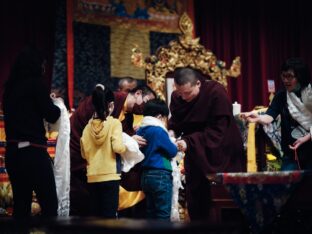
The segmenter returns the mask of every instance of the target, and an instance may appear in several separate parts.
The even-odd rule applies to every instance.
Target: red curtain
[[[270,1],[264,0],[243,1],[233,0],[205,0],[207,1],[196,0],[194,3],[196,27],[196,36],[201,38],[201,43],[208,49],[212,50],[218,59],[225,61],[228,68],[235,56],[240,56],[242,64],[242,75],[236,79],[229,78],[229,92],[232,102],[237,101],[242,104],[243,111],[249,111],[257,105],[269,105],[268,99],[267,80],[271,79],[275,80],[276,89],[280,89],[281,83],[279,77],[280,68],[283,61],[290,57],[300,57],[304,59],[312,69],[312,15],[307,1],[299,0]]]

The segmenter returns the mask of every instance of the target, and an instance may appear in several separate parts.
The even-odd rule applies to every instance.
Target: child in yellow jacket
[[[122,126],[120,121],[110,116],[114,107],[114,96],[112,91],[100,84],[98,84],[92,94],[92,100],[95,110],[93,117],[89,121],[83,132],[81,139],[81,149],[82,157],[86,159],[87,163],[87,172],[88,184],[91,197],[92,209],[93,215],[108,218],[116,218],[118,206],[119,190],[121,167],[121,163],[120,156],[115,155],[125,152],[126,148],[122,140]]]

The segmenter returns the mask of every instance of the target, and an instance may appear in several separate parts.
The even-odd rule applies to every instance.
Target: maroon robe
[[[187,200],[190,210],[190,216],[194,219],[204,218],[206,214],[198,210],[209,209],[203,204],[198,204],[209,200],[210,192],[210,187],[206,175],[219,172],[240,172],[246,170],[246,158],[243,151],[243,142],[238,128],[232,113],[232,106],[225,89],[219,82],[205,80],[207,81],[201,81],[200,93],[192,101],[187,102],[178,96],[177,92],[173,92],[171,100],[170,109],[172,116],[169,121],[169,128],[175,131],[178,137],[183,133],[182,138],[187,144],[187,149],[185,159],[185,166],[187,194]]]

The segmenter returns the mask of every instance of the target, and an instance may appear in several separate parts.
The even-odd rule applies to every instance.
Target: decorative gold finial
[[[160,47],[155,55],[148,56],[144,62],[143,56],[137,45],[132,50],[131,60],[134,65],[145,69],[146,73],[146,79],[147,83],[156,93],[159,97],[165,100],[165,80],[168,72],[172,72],[179,67],[186,67],[188,66],[198,70],[212,79],[217,81],[227,88],[227,76],[236,77],[240,75],[241,69],[240,57],[235,57],[229,70],[227,70],[225,62],[218,60],[214,54],[209,50],[206,50],[199,42],[199,38],[193,39],[192,35],[193,29],[193,25],[191,20],[188,15],[185,13],[180,17],[179,26],[182,33],[177,40],[171,41],[167,47]]]
[[[180,18],[179,23],[179,27],[183,34],[184,35],[188,37],[192,37],[193,30],[193,26],[192,21],[189,16],[185,13],[184,12]]]

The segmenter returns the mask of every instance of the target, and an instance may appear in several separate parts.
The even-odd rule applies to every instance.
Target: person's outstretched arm
[[[250,111],[252,112],[247,112],[241,113],[241,117],[249,122],[253,123],[268,124],[272,122],[274,120],[273,117],[267,114],[260,115],[255,111]]]

